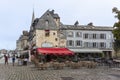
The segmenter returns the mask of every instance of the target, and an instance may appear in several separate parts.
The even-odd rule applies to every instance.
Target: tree
[[[116,19],[117,17],[118,21],[114,23],[113,28],[114,28],[113,33],[115,39],[114,42],[114,48],[116,55],[116,57],[118,57],[117,54],[119,53],[120,49],[120,10],[119,10],[115,7],[112,9],[113,13],[117,14],[115,16]]]
[[[120,40],[115,40],[114,42],[114,46],[115,56],[118,57],[118,54],[120,50]]]

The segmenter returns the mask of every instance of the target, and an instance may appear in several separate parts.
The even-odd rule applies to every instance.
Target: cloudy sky
[[[89,22],[93,22],[94,25],[99,26],[113,26],[114,22],[115,22],[118,20],[114,18],[114,14],[112,12],[112,8],[114,7],[118,7],[116,8],[120,9],[120,1],[118,0],[0,0],[0,49],[15,49],[16,47],[16,41],[22,33],[22,30],[29,30],[31,22],[32,14],[34,8],[35,16],[36,18],[40,17],[45,11],[49,9],[50,10],[54,9],[56,14],[57,12],[61,18],[61,22],[65,24],[74,24],[74,23],[77,19],[79,22],[79,24],[84,25],[88,24]]]

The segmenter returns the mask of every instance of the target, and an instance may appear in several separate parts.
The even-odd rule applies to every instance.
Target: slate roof
[[[113,29],[113,27],[107,26],[97,26],[83,25],[77,25],[79,26],[71,25],[64,25],[60,28],[62,29],[65,30],[63,29],[68,30],[94,30],[107,31],[112,31]]]
[[[54,18],[58,18],[59,17],[58,14],[51,13],[51,11],[47,10],[41,17],[36,20],[35,18],[36,22],[35,20],[32,26],[36,29],[45,30],[49,30],[47,29],[52,30],[57,30],[58,28],[56,22],[55,23]],[[46,21],[48,21],[48,25],[46,25]]]
[[[56,22],[53,20],[57,18],[60,19],[59,15],[55,13],[54,14],[54,10],[51,11],[47,10],[40,18],[36,18],[33,23],[32,26],[34,29],[47,30],[47,29],[52,30],[58,30],[60,27],[60,29],[71,30],[101,30],[106,31],[104,30],[109,31],[109,30],[112,31],[113,29],[113,27],[107,26],[94,26],[93,23],[89,23],[88,25],[79,25],[79,23],[76,25],[68,25],[62,24],[60,21],[60,25],[58,28]],[[50,22],[49,23],[48,26],[46,25],[46,21]]]
[[[49,12],[53,18],[60,18],[58,14],[53,12],[55,11],[53,10],[51,11],[49,11]]]

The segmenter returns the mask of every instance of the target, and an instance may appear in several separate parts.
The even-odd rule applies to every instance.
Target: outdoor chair
[[[66,67],[70,67],[72,62],[70,61],[66,61],[65,64]]]
[[[114,66],[115,67],[120,67],[120,60],[113,60]]]
[[[72,62],[74,63],[71,63],[71,68],[74,69],[79,69],[80,68],[80,64],[76,62]]]
[[[92,61],[80,61],[79,64],[83,67],[89,68],[93,68],[97,67],[97,63]]]
[[[65,65],[64,63],[54,62],[52,67],[54,68],[52,69],[63,69]]]
[[[37,68],[41,70],[46,70],[48,68],[48,64],[46,63],[39,63],[39,66]]]

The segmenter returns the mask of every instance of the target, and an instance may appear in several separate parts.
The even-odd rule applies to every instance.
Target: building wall
[[[101,42],[105,43],[105,47],[102,48],[106,49],[112,49],[113,37],[112,31],[96,31],[88,30],[90,31],[86,30],[66,30],[67,32],[66,37],[67,35],[67,41],[72,40],[73,42],[73,46],[69,46],[67,43],[67,47],[72,47],[70,48],[77,47],[76,45],[76,41],[79,40],[81,41],[81,46],[79,47],[84,48],[93,48],[93,46],[93,42],[94,44],[96,41],[97,45],[98,46],[94,47],[95,48],[101,48],[100,45]],[[100,36],[101,34],[105,34],[105,38],[102,38],[101,40]],[[88,42],[89,43],[89,47],[87,47],[85,46],[85,42]],[[80,34],[80,36],[76,36],[77,32],[81,33]],[[71,34],[72,31],[73,35],[74,36],[69,36],[69,32]],[[88,38],[85,38],[85,34],[88,34]],[[96,34],[96,37],[94,38],[93,39],[93,34]]]
[[[58,47],[59,45],[59,40],[57,32],[58,31],[52,30],[49,31],[49,36],[46,37],[45,34],[45,30],[36,30],[36,46],[39,47]]]
[[[60,44],[59,42],[60,47],[66,47],[66,39],[60,39]]]
[[[16,50],[19,51],[23,50],[27,48],[29,44],[27,43],[29,43],[28,40],[28,36],[23,36],[23,35],[17,40],[16,45]]]
[[[23,48],[26,48],[28,46],[28,42],[26,38],[24,41],[23,39]]]
[[[21,41],[19,40],[17,40],[16,44],[16,48],[17,50],[21,50]]]
[[[104,28],[103,27],[103,31],[95,30],[66,30],[67,34],[66,35],[66,40],[67,38],[66,44],[67,48],[68,48],[74,51],[74,53],[77,49],[77,53],[96,53],[103,52],[103,54],[105,57],[109,57],[114,56],[113,51],[113,35],[111,30],[105,31],[104,32]],[[85,38],[85,34],[88,34],[87,38],[86,36]],[[102,35],[102,39],[101,36],[100,38],[101,34],[104,34],[105,36]],[[78,33],[81,35],[77,36],[77,34]],[[91,50],[96,50],[96,52],[94,51]],[[71,36],[69,35],[72,34]],[[78,43],[76,42],[79,41]]]
[[[54,19],[54,20],[56,23],[59,28],[60,23],[60,19]]]

